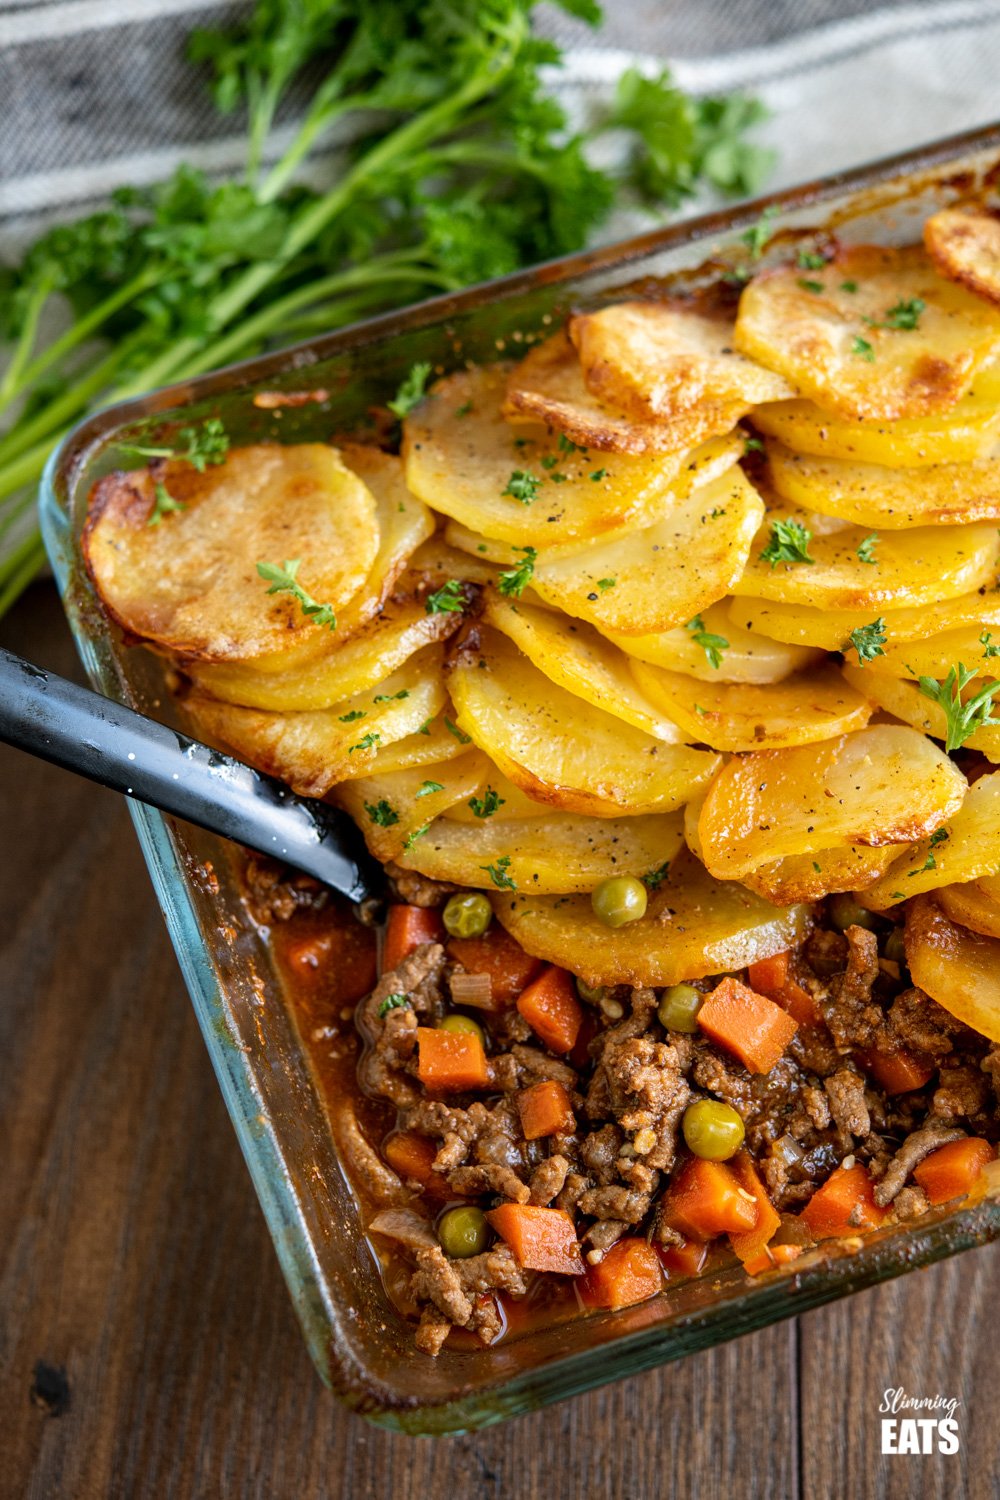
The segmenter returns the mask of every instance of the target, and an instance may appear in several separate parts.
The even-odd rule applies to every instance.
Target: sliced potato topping
[[[551,807],[530,797],[518,787],[490,761],[488,773],[478,791],[479,800],[489,806],[491,800],[496,802],[496,810],[492,816],[498,822],[538,817],[546,818],[552,815]],[[452,804],[443,814],[447,819],[482,826],[482,808],[471,799]]]
[[[732,587],[733,594],[830,609],[871,611],[932,603],[986,586],[995,577],[998,553],[997,528],[984,523],[945,530],[924,527],[873,536],[856,525],[831,535],[807,537],[807,560],[779,561],[772,566],[773,546],[779,535],[774,526],[790,523],[808,533],[807,516],[791,507],[769,513],[751,549],[745,572]]]
[[[764,510],[760,496],[738,468],[678,502],[663,520],[610,543],[590,547],[551,562],[541,556],[536,563],[531,584],[544,601],[605,630],[625,635],[643,635],[662,631],[687,621],[723,596],[741,576]]]
[[[376,762],[375,774],[341,782],[330,795],[332,799],[351,814],[361,829],[371,853],[384,863],[399,858],[443,812],[454,804],[472,798],[490,773],[490,763],[475,747],[467,746],[459,756],[433,765],[401,769],[389,772],[379,770]]]
[[[890,867],[881,881],[866,894],[866,903],[879,910],[900,900],[946,885],[1000,875],[1000,771],[978,778],[969,788],[963,802],[939,828],[907,851]]]
[[[939,211],[924,222],[924,243],[932,261],[942,275],[960,283],[974,293],[995,303],[1000,302],[1000,222],[994,215],[986,212],[952,208]]]
[[[950,919],[931,896],[916,898],[907,908],[905,939],[907,963],[914,983],[953,1016],[996,1043],[1000,1043],[1000,939],[984,936],[958,925]]]
[[[939,888],[935,898],[946,915],[954,922],[976,933],[995,938],[1000,938],[1000,900],[985,887],[983,882],[972,881],[968,883],[948,885]],[[1000,885],[1000,881],[994,881],[994,885]]]
[[[947,734],[947,721],[944,709],[936,702],[922,693],[917,682],[871,671],[870,667],[844,666],[844,675],[859,691],[863,691],[885,712],[929,736],[944,741]],[[978,751],[993,763],[1000,763],[1000,726],[987,725],[976,729],[964,741],[964,748]],[[966,690],[966,697],[982,688],[984,684],[978,680]]]
[[[412,555],[434,533],[436,522],[432,511],[406,488],[402,459],[368,445],[344,443],[340,451],[344,462],[368,487],[375,500],[379,532],[378,550],[369,573],[361,589],[339,615],[335,637],[339,643],[349,637],[377,614],[400,578]]]
[[[413,732],[400,739],[378,744],[374,757],[366,761],[365,768],[382,774],[417,767],[428,767],[464,754],[468,747],[468,738],[459,730],[455,722],[453,706],[447,701],[437,714],[428,718]]]
[[[483,628],[480,648],[465,651],[449,671],[449,686],[461,727],[524,792],[556,808],[607,817],[677,809],[707,782],[719,764],[718,757],[707,752],[663,743],[570,693],[547,678],[500,633]]]
[[[500,888],[551,894],[589,892],[602,880],[618,874],[640,875],[657,872],[676,855],[682,839],[680,814],[609,818],[589,818],[549,811],[545,816],[499,822],[491,818],[475,825],[441,818],[399,855],[399,863],[428,877],[489,890]]]
[[[873,672],[914,679],[924,675],[943,680],[953,664],[960,662],[978,677],[1000,677],[1000,627],[981,624],[977,622],[940,632],[918,641],[886,641],[880,654],[868,664]],[[853,665],[855,660],[854,653],[848,652],[847,661]]]
[[[859,892],[871,886],[882,876],[905,845],[893,844],[880,847],[850,844],[764,863],[743,877],[745,884],[760,895],[779,904],[816,901],[830,894],[850,891]]]
[[[510,373],[503,411],[511,422],[541,422],[584,448],[629,454],[674,453],[693,446],[715,435],[729,432],[750,404],[741,399],[698,405],[669,416],[643,414],[626,416],[596,397],[588,387],[576,353],[565,332],[560,332],[536,347]]]
[[[778,442],[768,444],[768,472],[777,495],[796,506],[837,517],[864,527],[894,530],[919,526],[954,525],[1000,518],[1000,457],[994,456],[971,463],[933,465],[911,470],[792,453]]]
[[[194,692],[184,700],[184,709],[197,734],[287,782],[300,795],[322,797],[338,782],[373,771],[378,748],[414,734],[445,705],[442,671],[442,647],[430,645],[375,688],[325,710],[279,713],[231,705]]]
[[[966,791],[966,780],[945,754],[919,732],[904,726],[881,724],[814,745],[758,752],[731,760],[715,775],[701,810],[697,830],[703,857],[710,872],[722,879],[740,879],[769,861],[853,844],[880,845],[908,843],[935,830],[959,809]]]
[[[681,851],[671,863],[669,873],[651,893],[646,913],[639,921],[611,930],[596,917],[586,894],[564,899],[525,892],[493,892],[492,903],[497,918],[528,953],[567,968],[592,985],[667,985],[735,969],[785,950],[803,935],[809,909],[803,906],[777,907],[737,883],[715,881],[697,859]]]
[[[673,452],[638,457],[622,453],[598,454],[560,444],[558,433],[538,424],[521,428],[510,425],[500,411],[507,373],[502,366],[460,372],[439,382],[405,423],[404,444],[407,483],[413,492],[435,508],[473,530],[521,546],[541,547],[573,541],[586,542],[622,526],[650,524],[672,505],[672,485],[691,446],[700,440],[700,434],[690,437]]]
[[[484,617],[488,623],[504,633],[548,679],[595,706],[665,742],[678,743],[683,738],[674,720],[667,716],[646,697],[630,671],[627,657],[585,622],[571,619],[555,610],[540,608],[491,593],[485,600]]]
[[[969,387],[976,369],[1000,349],[1000,312],[939,274],[921,246],[899,249],[856,245],[843,250],[812,278],[804,278],[796,266],[779,267],[756,276],[742,292],[734,337],[735,348],[786,377],[800,395],[813,399],[820,407],[855,421],[914,419],[951,410]]]
[[[717,750],[744,751],[799,745],[827,739],[864,727],[871,715],[874,705],[860,692],[845,688],[843,677],[833,665],[803,672],[776,684],[709,683],[634,660],[631,667],[636,681],[647,697],[680,726],[688,740],[704,743]]]
[[[792,673],[820,659],[818,652],[807,647],[786,644],[734,624],[725,603],[720,601],[681,626],[660,633],[638,636],[626,636],[607,631],[608,638],[635,659],[708,682],[772,683],[781,681]]]
[[[852,633],[873,623],[876,614],[872,610],[820,609],[806,604],[738,597],[728,603],[728,618],[740,627],[791,645],[807,646],[832,651],[849,650]],[[910,642],[981,622],[986,626],[1000,625],[1000,593],[987,584],[981,590],[917,606],[878,610],[888,642]]]
[[[318,602],[340,611],[361,589],[379,551],[379,531],[375,501],[366,484],[347,469],[335,449],[319,444],[262,444],[231,451],[223,463],[200,472],[185,461],[169,460],[152,469],[109,475],[94,487],[82,542],[87,565],[104,605],[125,631],[184,659],[284,665],[323,649],[325,628],[309,619],[289,593],[270,594],[256,564],[298,559],[298,582]],[[158,519],[157,502],[164,492],[176,507]]]
[[[669,419],[700,405],[751,405],[793,397],[793,388],[780,376],[733,351],[733,325],[728,318],[709,317],[682,303],[626,302],[571,318],[568,328],[588,387],[594,395],[639,421]]]

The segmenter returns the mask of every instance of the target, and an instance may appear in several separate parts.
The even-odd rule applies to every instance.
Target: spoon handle
[[[384,882],[379,865],[371,859],[353,822],[343,812],[319,801],[297,797],[279,781],[108,698],[42,670],[10,652],[0,649],[0,740],[117,791],[234,840],[310,874],[356,902],[379,892]]]

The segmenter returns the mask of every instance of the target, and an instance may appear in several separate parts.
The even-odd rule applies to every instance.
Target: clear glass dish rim
[[[572,1352],[482,1392],[457,1391],[452,1399],[422,1407],[357,1394],[354,1380],[342,1376],[330,1337],[333,1311],[318,1258],[301,1221],[287,1166],[271,1121],[261,1128],[261,1102],[251,1065],[230,1031],[222,996],[192,905],[190,880],[164,815],[130,800],[129,809],[189,994],[314,1363],[325,1382],[361,1414],[380,1424],[410,1433],[452,1433],[479,1428],[728,1339],[1000,1237],[1000,1203],[991,1198],[883,1239],[877,1235],[852,1254],[795,1275],[719,1289],[719,1297],[682,1323],[662,1323],[617,1337],[596,1354],[592,1348]],[[105,409],[79,424],[51,455],[39,488],[39,506],[44,540],[81,660],[92,684],[107,695],[123,699],[110,646],[96,637],[70,601],[70,582],[80,559],[62,496],[73,491],[72,475],[90,452],[127,424],[281,377],[316,362],[434,324],[500,299],[604,271],[636,265],[666,250],[735,234],[773,206],[779,216],[822,205],[826,200],[883,186],[890,179],[928,175],[966,157],[995,149],[1000,167],[999,123],[943,139],[907,152],[591,251],[567,257],[365,322]]]

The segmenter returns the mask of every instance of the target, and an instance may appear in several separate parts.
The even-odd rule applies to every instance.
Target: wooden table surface
[[[168,942],[124,805],[117,797],[0,747],[0,946],[0,1495],[5,1500],[197,1497],[476,1500],[629,1500],[854,1497],[992,1497],[1000,1493],[1000,1348],[995,1311],[1000,1295],[1000,1247],[976,1251],[800,1319],[474,1436],[430,1441],[384,1433],[341,1409],[314,1375]],[[958,1398],[961,1448],[955,1456],[882,1456],[879,1402],[891,1387]],[[0,642],[64,674],[79,674],[53,588],[40,583],[0,625]]]

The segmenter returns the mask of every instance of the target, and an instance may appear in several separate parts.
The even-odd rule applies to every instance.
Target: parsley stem
[[[43,277],[35,287],[27,303],[19,336],[0,385],[0,411],[6,408],[21,388],[22,376],[29,364],[36,340],[40,316],[52,292],[52,281]]]

